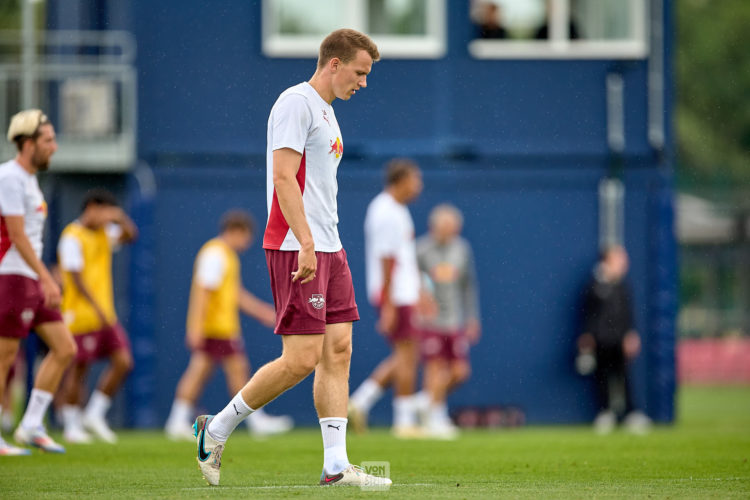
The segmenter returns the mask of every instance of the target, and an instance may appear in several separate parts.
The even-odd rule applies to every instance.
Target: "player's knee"
[[[77,346],[72,337],[67,337],[58,344],[52,349],[52,353],[61,364],[68,365],[73,361],[77,354],[78,350]]]
[[[455,383],[459,384],[466,382],[470,378],[471,374],[471,369],[468,364],[462,363],[453,367],[453,376]]]
[[[297,353],[293,356],[284,356],[285,366],[287,372],[295,378],[300,380],[306,377],[314,371],[320,359],[320,354],[314,351]]]
[[[128,373],[133,370],[134,362],[132,356],[129,352],[122,352],[114,358],[113,366],[119,371],[123,373]]]

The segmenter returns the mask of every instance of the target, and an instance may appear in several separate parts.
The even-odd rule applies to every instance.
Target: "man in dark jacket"
[[[628,430],[639,434],[648,431],[650,420],[634,407],[630,387],[627,364],[640,353],[641,341],[633,323],[633,308],[630,289],[625,279],[629,265],[627,252],[622,246],[614,245],[604,250],[585,293],[583,313],[584,317],[584,333],[578,338],[578,349],[581,354],[593,354],[595,358],[595,376],[599,406],[599,413],[593,423],[597,432],[608,433],[612,431],[619,416],[625,416],[623,422]]]

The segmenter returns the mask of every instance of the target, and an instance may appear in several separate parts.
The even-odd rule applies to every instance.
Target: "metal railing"
[[[22,56],[23,46],[21,32],[0,31],[0,123],[7,125],[12,115],[22,108],[23,85],[31,79],[32,105],[43,109],[54,123],[58,138],[59,148],[53,160],[52,169],[59,171],[124,171],[132,168],[136,161],[137,115],[137,78],[134,64],[136,45],[130,33],[119,31],[41,31],[34,39],[34,65],[23,64]],[[0,158],[7,159],[15,154],[14,146],[3,139],[0,143]]]

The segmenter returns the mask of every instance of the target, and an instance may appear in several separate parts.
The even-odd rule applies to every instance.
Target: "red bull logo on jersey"
[[[333,153],[337,159],[341,157],[343,153],[343,145],[339,137],[338,136],[335,140],[331,140],[330,143],[331,148],[329,152],[329,154]]]
[[[37,207],[36,212],[38,213],[42,213],[46,216],[48,213],[48,207],[46,201],[43,200],[41,204]]]
[[[321,309],[323,308],[325,304],[325,300],[323,295],[321,294],[313,294],[309,300],[307,301],[316,309]]]

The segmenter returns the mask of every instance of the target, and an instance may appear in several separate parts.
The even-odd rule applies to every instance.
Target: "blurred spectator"
[[[429,397],[429,408],[426,425],[428,434],[433,437],[450,438],[456,435],[456,429],[449,418],[446,398],[449,393],[468,379],[470,372],[469,345],[477,342],[480,335],[479,309],[476,273],[471,247],[460,235],[463,223],[463,216],[457,208],[448,204],[440,204],[432,210],[429,217],[429,233],[417,241],[417,257],[419,269],[428,283],[428,289],[434,299],[435,313],[422,319],[421,352],[425,363],[424,376],[424,387]]]
[[[507,33],[505,29],[502,25],[502,12],[499,6],[492,2],[485,2],[479,6],[479,17],[478,21],[479,37],[483,39],[503,39],[507,38]]]
[[[535,39],[540,40],[546,40],[550,38],[550,27],[554,14],[554,9],[555,1],[547,0],[546,14],[545,21],[537,30],[535,34]],[[580,38],[578,29],[575,22],[571,16],[568,22],[568,40],[575,40]]]
[[[596,383],[599,411],[594,423],[597,432],[605,434],[613,430],[618,418],[624,416],[623,422],[627,429],[635,433],[646,433],[652,422],[634,406],[627,366],[640,352],[641,342],[633,322],[633,308],[630,288],[625,279],[629,265],[627,252],[622,246],[613,245],[603,251],[592,278],[585,291],[583,306],[584,332],[578,339],[579,357],[593,354],[595,362],[587,367],[579,363],[577,368],[584,374],[593,371]]]

